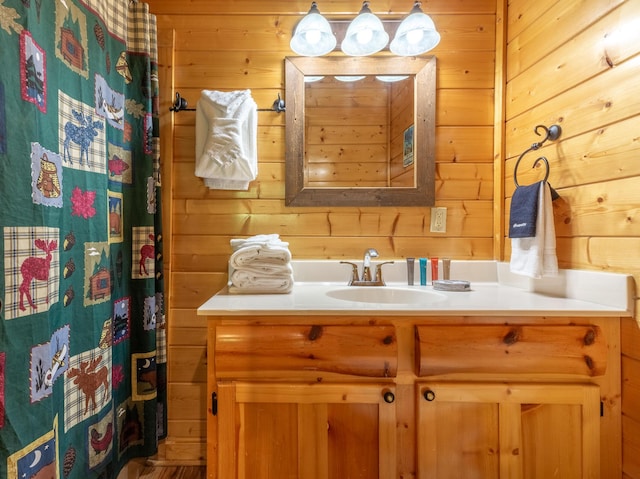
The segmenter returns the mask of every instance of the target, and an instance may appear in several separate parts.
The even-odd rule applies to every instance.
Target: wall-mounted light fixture
[[[313,1],[310,9],[306,16],[300,21],[296,27],[294,34],[290,42],[290,46],[293,51],[299,55],[304,56],[319,56],[324,55],[332,51],[336,45],[336,38],[328,21],[320,14],[315,1]]]
[[[440,36],[432,19],[421,10],[421,1],[415,1],[414,5],[408,16],[397,27],[395,35],[389,47],[392,53],[401,56],[413,56],[422,54],[434,48],[440,42]],[[389,40],[389,35],[385,29],[384,22],[371,12],[368,1],[364,1],[362,8],[356,18],[349,23],[347,30],[340,44],[341,52],[351,56],[364,56],[374,54],[385,48]],[[332,52],[337,44],[337,39],[332,27],[339,23],[347,23],[342,21],[330,22],[321,15],[314,0],[309,12],[297,25],[290,43],[291,49],[296,53],[302,56],[319,56]],[[385,22],[397,25],[400,20]]]
[[[364,56],[376,53],[384,48],[387,44],[389,40],[389,36],[385,30],[381,21],[378,17],[373,14],[369,8],[369,1],[364,1],[362,8],[357,16],[349,25],[344,39],[341,43],[341,49],[346,55],[355,56]]]
[[[440,35],[437,31],[434,23],[428,15],[422,12],[420,7],[421,3],[416,1],[413,8],[410,13],[402,22],[398,28],[395,36],[390,45],[391,52],[397,55],[404,56],[412,56],[424,53],[434,48],[440,41]]]

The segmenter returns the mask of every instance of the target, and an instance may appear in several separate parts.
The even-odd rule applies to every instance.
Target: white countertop
[[[502,316],[525,315],[548,316],[601,316],[621,317],[633,316],[635,289],[633,278],[629,275],[583,270],[561,270],[557,277],[536,280],[511,274],[506,263],[487,261],[451,261],[451,278],[471,281],[471,291],[465,292],[434,291],[433,286],[406,285],[406,265],[403,259],[384,267],[387,286],[352,287],[346,285],[349,274],[348,265],[340,265],[338,261],[293,261],[295,284],[290,294],[229,294],[225,287],[198,308],[198,315],[214,316],[253,315],[345,315],[426,316],[485,315]],[[397,294],[411,296],[410,302],[368,302],[337,299],[328,295],[351,288],[372,290],[372,296],[393,296]],[[425,299],[413,299],[422,292]],[[394,290],[381,293],[381,289]],[[415,274],[417,284],[420,276]],[[336,270],[341,277],[336,279]]]

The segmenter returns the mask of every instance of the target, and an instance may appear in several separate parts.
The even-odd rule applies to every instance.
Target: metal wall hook
[[[542,160],[545,164],[546,168],[546,172],[543,181],[547,181],[549,176],[550,170],[549,162],[546,157],[542,156],[536,159],[533,164],[532,169],[535,168]],[[526,152],[520,156],[515,166],[514,173],[514,181],[516,188],[520,186],[517,180],[517,171],[519,163]],[[527,152],[532,150],[530,148]]]
[[[541,148],[546,141],[550,140],[555,141],[560,137],[561,131],[561,127],[558,125],[553,125],[547,128],[545,125],[538,125],[533,129],[537,136],[542,136],[541,131],[544,131],[545,138],[539,142],[533,143],[531,147],[524,151],[519,157],[514,168],[514,173],[513,175],[516,188],[520,186],[517,180],[517,173],[520,162],[525,155],[529,152]],[[550,171],[549,163],[546,157],[542,156],[536,159],[532,168],[534,168],[542,161],[544,161],[546,168],[546,173],[543,181],[547,182],[549,175],[549,169]]]
[[[538,146],[534,149],[540,148],[547,140],[552,140],[554,141],[558,139],[561,133],[561,127],[558,125],[553,125],[547,128],[546,126],[542,125],[537,125],[534,130],[534,131],[538,136],[542,136],[539,130],[544,130],[545,134],[545,138],[541,142],[532,144],[532,149],[536,145]]]
[[[277,98],[274,102],[271,110],[275,111],[278,113],[285,112],[286,110],[285,104],[284,100],[282,100],[279,93],[278,94]]]
[[[173,104],[169,110],[174,112],[187,111],[194,111],[197,109],[191,108],[187,108],[188,104],[187,100],[181,96],[179,92],[175,93],[176,98]],[[267,109],[257,109],[257,111],[274,111],[278,113],[284,112],[286,111],[285,102],[281,98],[279,92],[277,98],[273,103],[271,108]]]
[[[178,112],[183,110],[187,110],[187,100],[181,97],[180,93],[176,91],[176,98],[173,105],[170,109],[170,111],[173,111]]]

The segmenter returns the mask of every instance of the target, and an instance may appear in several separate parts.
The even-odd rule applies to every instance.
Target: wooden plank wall
[[[162,155],[171,168],[165,173],[163,201],[171,213],[171,240],[169,308],[169,437],[165,442],[164,457],[168,462],[203,461],[205,456],[206,372],[205,319],[196,316],[196,308],[226,283],[230,238],[276,232],[289,243],[294,258],[360,259],[365,247],[377,247],[382,259],[410,256],[437,256],[458,259],[492,259],[494,255],[494,86],[496,47],[496,0],[431,0],[424,5],[443,36],[440,45],[430,53],[437,55],[436,205],[448,208],[447,234],[429,232],[430,208],[410,207],[330,207],[284,207],[285,114],[259,112],[258,140],[259,174],[247,191],[209,191],[194,174],[194,136],[195,116],[194,112],[165,113],[163,137],[171,137],[171,154]],[[165,99],[172,99],[177,91],[194,107],[203,89],[222,90],[251,89],[259,108],[269,108],[279,93],[286,101],[283,58],[292,54],[288,45],[294,26],[310,7],[309,0],[192,0],[180,3],[174,0],[146,0],[157,17],[160,36],[173,42],[174,52],[163,51],[162,76],[173,83],[160,85]],[[321,0],[318,7],[328,18],[354,18],[362,6],[361,0]],[[384,18],[401,18],[413,7],[413,0],[375,0],[370,7]]]
[[[528,184],[542,178],[542,172],[531,170],[532,161],[541,154],[550,161],[549,181],[562,197],[554,203],[558,258],[561,267],[590,269],[628,273],[640,281],[640,164],[637,157],[640,152],[640,81],[640,3],[636,0],[591,0],[587,1],[527,0],[510,0],[508,9],[507,50],[506,118],[505,215],[507,219],[514,186],[513,169],[518,156],[539,138],[532,131],[537,124],[562,126],[562,138],[523,158],[517,176],[520,184]],[[625,478],[640,479],[640,334],[635,321],[626,318],[622,323],[623,427],[623,469]],[[510,243],[505,240],[505,258],[510,256]]]

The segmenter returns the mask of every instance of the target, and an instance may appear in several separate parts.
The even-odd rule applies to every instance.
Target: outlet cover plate
[[[447,207],[432,207],[431,210],[431,220],[430,231],[437,233],[446,233],[446,227]]]

